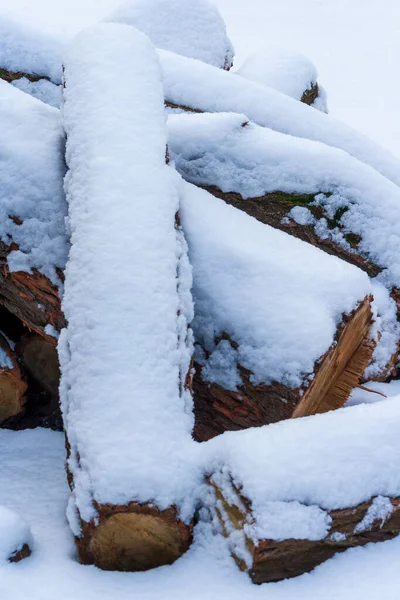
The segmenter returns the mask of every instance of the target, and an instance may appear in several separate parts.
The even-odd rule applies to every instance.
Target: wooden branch
[[[368,337],[372,323],[371,298],[367,297],[352,314],[346,317],[338,329],[335,342],[315,366],[315,374],[311,385],[292,390],[279,383],[255,386],[250,383],[250,373],[241,367],[239,368],[243,383],[236,392],[229,391],[216,384],[209,384],[202,379],[200,365],[196,365],[196,370],[193,385],[195,408],[195,419],[194,436],[197,441],[206,441],[225,431],[233,431],[268,424],[293,417],[300,417],[325,412],[342,407],[348,398],[353,388],[360,383],[363,373],[371,359],[375,345]]]

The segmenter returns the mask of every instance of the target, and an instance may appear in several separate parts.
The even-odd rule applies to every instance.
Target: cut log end
[[[178,519],[175,509],[169,509],[162,512],[153,507],[135,505],[131,507],[112,508],[112,513],[107,516],[100,517],[100,521],[98,525],[82,523],[83,537],[77,540],[79,559],[82,564],[93,564],[99,568],[109,571],[127,571],[131,572],[144,571],[161,566],[173,564],[189,547],[192,539],[192,524],[186,525]]]
[[[231,546],[231,552],[239,569],[248,573],[253,583],[259,584],[276,582],[301,575],[310,571],[336,554],[351,548],[392,539],[400,533],[400,498],[393,498],[389,501],[393,507],[386,517],[378,516],[375,519],[364,521],[374,499],[354,507],[329,512],[331,526],[325,538],[318,540],[294,539],[273,540],[269,539],[260,540],[256,543],[245,534],[245,524],[254,523],[256,516],[252,511],[250,502],[235,488],[233,493],[237,495],[238,505],[233,504],[224,495],[220,488],[210,481],[215,497],[215,505],[213,510],[220,523],[223,534],[229,541],[231,532],[242,532],[242,548],[237,547],[237,539]],[[223,509],[218,509],[218,502]]]
[[[342,407],[355,387],[360,383],[360,379],[372,358],[375,344],[369,337],[372,321],[371,297],[367,297],[351,315],[338,337],[337,344],[331,348],[322,360],[313,381],[294,411],[293,418],[306,416],[329,411]]]
[[[6,364],[0,367],[0,424],[12,417],[18,415],[23,412],[25,401],[24,395],[27,389],[27,384],[23,379],[16,359],[6,339],[0,333],[0,347],[6,358]]]

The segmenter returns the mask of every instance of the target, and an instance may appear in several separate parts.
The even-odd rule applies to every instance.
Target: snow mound
[[[64,421],[72,451],[69,463],[75,484],[73,504],[68,511],[76,532],[74,509],[87,522],[95,515],[93,500],[101,504],[124,505],[132,501],[153,502],[162,510],[174,504],[181,510],[182,518],[191,518],[195,471],[188,466],[192,446],[191,431],[193,423],[191,395],[183,389],[191,357],[191,339],[186,329],[194,311],[190,295],[191,271],[186,254],[186,244],[181,231],[175,224],[178,205],[177,174],[165,161],[167,138],[160,67],[154,48],[146,36],[130,26],[104,23],[80,33],[70,45],[65,59],[64,125],[67,136],[67,162],[70,169],[66,179],[72,245],[66,275],[63,306],[69,327],[60,335],[61,393]]]
[[[28,78],[24,77],[10,82],[13,86],[47,104],[56,108],[59,108],[61,104],[62,92],[61,86],[53,83],[45,79],[41,79],[35,82],[31,82]]]
[[[14,512],[0,505],[0,566],[11,558],[22,549],[24,545],[28,545],[31,549],[32,545],[32,535],[29,527],[21,517]]]
[[[369,165],[395,183],[400,185],[400,161],[394,155],[352,128],[334,119],[329,115],[324,114],[273,89],[252,81],[247,80],[239,75],[218,69],[197,60],[188,58],[163,50],[158,50],[162,66],[165,97],[166,101],[179,106],[188,107],[211,113],[228,112],[244,114],[250,120],[259,125],[293,136],[322,142],[329,146],[341,149],[363,162]]]
[[[203,378],[234,390],[241,381],[236,365],[241,364],[253,374],[251,380],[255,385],[275,381],[292,388],[301,386],[307,376],[313,373],[315,363],[329,348],[333,342],[337,325],[344,313],[350,313],[371,290],[368,278],[362,271],[299,240],[259,222],[204,191],[185,183],[181,214],[194,276],[195,317],[193,326],[196,338],[210,355],[197,358],[203,366]],[[237,345],[234,349],[226,340],[215,343],[223,334],[228,334]]]
[[[225,24],[216,6],[209,0],[131,0],[110,15],[107,21],[131,25],[147,34],[157,47],[174,52],[178,54],[199,60],[219,68],[231,68],[234,52],[231,42],[227,36]]]
[[[30,271],[35,267],[54,283],[58,283],[56,268],[63,268],[67,259],[68,245],[64,221],[67,210],[63,189],[63,177],[65,172],[63,152],[63,137],[59,115],[59,111],[44,104],[0,80],[0,143],[2,158],[0,162],[0,239],[8,246],[12,241],[20,248],[11,252],[8,257],[8,264],[12,271]]]
[[[249,532],[256,539],[320,539],[326,536],[329,517],[325,511],[354,507],[377,496],[400,497],[400,476],[397,466],[400,459],[400,445],[398,433],[400,422],[400,396],[376,404],[361,405],[306,418],[290,420],[271,425],[239,432],[227,433],[208,442],[205,450],[208,454],[215,483],[225,491],[228,498],[233,483],[250,502],[255,520]],[[376,501],[372,506],[371,513],[378,508]]]
[[[19,72],[34,75],[48,77],[53,83],[60,84],[62,77],[62,44],[57,40],[41,32],[1,15],[0,18],[0,70],[2,68],[12,72]]]
[[[287,49],[271,46],[249,56],[245,61],[235,72],[239,75],[249,80],[254,81],[272,88],[299,101],[301,100],[305,91],[310,89],[316,85],[318,74],[316,67],[308,58],[301,54],[296,53]]]

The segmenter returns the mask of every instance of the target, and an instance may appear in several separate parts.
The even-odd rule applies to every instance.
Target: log
[[[247,560],[233,550],[232,555],[241,571],[247,572],[254,584],[271,583],[298,576],[310,571],[336,554],[351,548],[361,547],[367,544],[388,541],[398,536],[400,532],[400,497],[389,499],[392,509],[387,518],[375,517],[367,526],[363,525],[367,514],[373,505],[374,499],[346,509],[331,511],[327,514],[332,521],[326,537],[320,540],[287,539],[280,541],[268,539],[259,540],[257,544],[244,533]],[[229,539],[233,530],[242,533],[247,522],[252,519],[250,504],[247,498],[239,497],[237,504],[231,504],[221,491],[215,484],[211,484],[214,491],[216,502],[215,511],[224,535]]]
[[[210,458],[208,476],[210,491],[209,507],[215,524],[228,540],[228,547],[240,569],[248,573],[254,583],[274,582],[304,574],[341,551],[370,543],[389,540],[400,534],[400,498],[397,493],[400,477],[392,457],[398,453],[398,423],[400,408],[396,401],[387,400],[373,405],[352,407],[299,420],[297,419],[241,432],[228,433],[207,443],[206,450]]]
[[[193,267],[195,310],[193,326],[197,347],[194,383],[195,421],[194,434],[196,441],[205,441],[225,431],[264,425],[284,419],[329,411],[343,406],[354,386],[358,385],[375,347],[375,341],[370,338],[372,322],[370,284],[366,275],[357,269],[277,230],[260,223],[200,189],[187,184],[183,197],[181,215]],[[333,316],[329,297],[340,290],[344,307]],[[323,339],[317,352],[310,343],[321,335]],[[347,302],[357,289],[358,300],[350,308]],[[310,303],[319,309],[310,312]]]
[[[0,348],[1,354],[0,377],[0,425],[10,418],[19,415],[23,412],[26,399],[24,395],[27,389],[27,385],[23,378],[18,364],[17,359],[8,342],[4,336],[0,333]]]
[[[302,417],[337,409],[343,406],[354,388],[359,384],[363,374],[371,359],[376,344],[368,337],[372,323],[371,298],[366,298],[352,314],[345,317],[337,332],[335,341],[316,366],[313,381],[308,388],[291,389],[275,381],[272,385],[253,385],[250,380],[250,372],[240,367],[243,383],[236,392],[225,389],[220,385],[209,383],[202,378],[202,366],[195,362],[195,374],[193,384],[195,415],[194,438],[201,443],[227,431],[235,431],[268,424],[291,418]]]
[[[177,190],[171,167],[166,164],[166,128],[158,58],[148,38],[133,28],[105,22],[78,35],[66,53],[64,126],[67,138],[66,159],[69,169],[67,189],[73,243],[66,271],[63,305],[68,323],[59,340],[61,375],[60,393],[67,440],[69,481],[72,490],[68,516],[75,537],[80,561],[106,570],[141,571],[172,563],[188,549],[192,539],[194,506],[183,513],[186,491],[192,475],[184,466],[188,448],[192,446],[190,381],[191,337],[188,325],[192,309],[190,268],[187,255],[187,246],[179,223]],[[89,99],[101,89],[95,111]],[[104,242],[103,230],[109,231]],[[116,179],[123,185],[114,187]]]

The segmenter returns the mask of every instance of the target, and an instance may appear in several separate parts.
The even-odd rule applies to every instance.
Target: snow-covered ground
[[[247,576],[239,572],[229,555],[224,539],[212,535],[208,524],[197,527],[194,546],[174,566],[161,568],[151,572],[132,574],[102,572],[93,567],[83,567],[76,562],[73,540],[65,515],[68,493],[64,467],[65,457],[63,434],[38,429],[17,433],[0,430],[0,504],[20,514],[31,528],[35,542],[32,557],[20,563],[0,567],[0,599],[5,600],[221,600],[261,599],[276,600],[379,600],[397,600],[400,592],[399,560],[400,554],[400,538],[381,544],[358,548],[336,556],[310,573],[296,579],[259,587],[253,586]],[[399,78],[397,74],[397,57],[400,52],[400,3],[396,0],[217,0],[236,48],[237,66],[251,53],[266,44],[276,44],[299,51],[309,56],[318,67],[320,80],[329,93],[329,108],[333,115],[365,133],[400,156],[400,120],[398,113]],[[0,0],[0,13],[14,16],[43,30],[65,37],[104,17],[120,3],[116,0]],[[383,400],[379,395],[357,391],[350,403]],[[388,388],[381,386],[374,388],[384,393],[399,393],[399,385]]]
[[[398,98],[400,91],[397,63],[400,52],[400,3],[396,0],[216,0],[227,24],[229,34],[236,48],[237,65],[250,54],[266,45],[274,44],[293,49],[309,56],[317,66],[321,82],[328,91],[329,108],[333,115],[359,129],[400,156],[400,120],[398,116]],[[120,4],[120,0],[0,0],[0,13],[15,16],[44,30],[67,35],[106,16]]]

